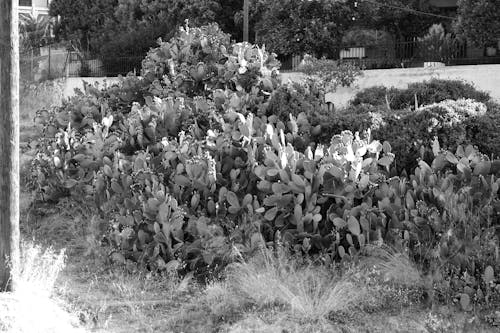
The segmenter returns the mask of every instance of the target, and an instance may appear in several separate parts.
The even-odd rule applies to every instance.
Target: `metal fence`
[[[335,60],[354,63],[365,69],[377,69],[411,67],[421,67],[426,62],[437,62],[449,65],[456,65],[500,63],[500,49],[476,49],[459,40],[452,40],[440,40],[431,42],[418,40],[388,44],[382,44],[364,47],[357,45],[333,47],[330,52]],[[145,55],[123,56],[104,58],[100,58],[86,52],[71,52],[62,47],[54,45],[48,45],[43,47],[23,52],[21,56],[21,76],[27,80],[38,80],[47,78],[70,77],[114,77],[120,75],[125,75],[131,72],[140,73],[142,59]],[[281,70],[296,70],[300,64],[301,56],[279,57],[282,64]]]
[[[492,50],[489,54],[485,49],[481,49],[470,47],[466,42],[455,39],[432,41],[418,40],[370,46],[365,47],[357,45],[348,45],[337,47],[333,47],[331,51],[334,60],[355,63],[366,69],[377,69],[411,67],[421,67],[427,62],[438,62],[447,65],[462,65],[475,64],[500,63],[500,50],[496,49]],[[298,64],[296,57],[282,57],[282,69],[287,70],[297,70]]]
[[[57,48],[49,45],[49,46],[25,51],[20,54],[20,61],[21,77],[26,80],[31,81],[64,77],[115,77],[119,75],[125,75],[131,72],[140,72],[143,55],[106,58],[101,59],[88,53],[74,52],[70,52],[63,48]]]

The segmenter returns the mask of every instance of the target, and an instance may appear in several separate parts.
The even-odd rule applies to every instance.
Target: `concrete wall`
[[[68,97],[74,95],[74,90],[77,89],[83,90],[83,81],[94,84],[94,83],[98,83],[101,88],[105,84],[112,84],[118,82],[118,78],[114,77],[87,77],[83,78],[71,77],[65,79],[64,93],[64,97]]]
[[[346,106],[351,98],[359,91],[365,88],[380,85],[388,87],[406,88],[409,83],[420,82],[433,78],[448,79],[460,79],[468,81],[472,83],[479,89],[489,92],[494,99],[500,101],[500,65],[475,65],[471,66],[461,66],[429,68],[389,69],[365,71],[363,76],[357,80],[354,87],[345,88],[340,86],[335,93],[327,95],[327,100],[333,102],[336,107]],[[109,83],[117,82],[117,78],[67,78],[64,92],[65,96],[69,96],[73,94],[74,88],[83,88],[82,80],[89,82],[98,82],[101,84],[105,81]],[[282,73],[283,82],[289,79],[294,80],[300,80],[303,75],[299,73]]]

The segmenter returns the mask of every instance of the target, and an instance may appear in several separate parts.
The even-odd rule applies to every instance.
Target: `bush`
[[[306,55],[298,69],[301,72],[305,73],[306,75],[315,77],[321,81],[321,84],[327,92],[335,91],[338,86],[347,87],[352,85],[361,74],[360,68],[351,63],[340,63],[334,60],[330,60],[325,58],[320,59],[307,55]]]
[[[433,24],[429,29],[427,34],[421,38],[418,38],[419,46],[417,52],[419,59],[424,59],[427,61],[446,62],[451,59],[454,55],[453,53],[455,49],[452,45],[457,42],[452,38],[451,34],[446,34],[444,27],[440,24]]]
[[[357,93],[351,101],[351,105],[356,106],[364,104],[375,106],[381,106],[389,104],[392,99],[392,95],[393,95],[398,91],[394,88],[389,88],[382,86],[375,86],[373,87],[367,88]]]
[[[381,86],[377,87],[368,88],[362,91],[358,92],[351,102],[353,105],[366,104],[377,106],[386,106],[388,102],[391,109],[396,110],[409,109],[415,109],[416,100],[419,106],[423,106],[441,102],[447,100],[470,99],[485,103],[491,99],[488,93],[477,90],[472,84],[457,80],[451,80],[431,79],[431,80],[418,83],[413,83],[409,84],[407,89],[386,88]]]
[[[493,158],[497,158],[500,157],[500,147],[498,143],[500,142],[500,105],[496,103],[491,102],[486,104],[488,112],[481,116],[469,119],[464,122],[464,126],[467,132],[467,137],[468,141],[478,147],[478,149]]]
[[[290,115],[297,117],[302,113],[314,126],[320,123],[314,120],[323,114],[328,114],[327,106],[325,103],[325,93],[322,85],[317,80],[311,79],[306,79],[305,81],[299,82],[292,82],[279,86],[273,93],[266,108],[266,116],[275,116],[282,121],[286,123],[290,120]]]
[[[443,146],[453,151],[461,144],[471,144],[480,148],[482,152],[493,157],[499,156],[500,151],[497,144],[498,130],[500,123],[498,117],[498,105],[491,103],[485,104],[471,100],[460,99],[456,101],[448,100],[419,108],[417,111],[403,110],[388,111],[384,108],[361,103],[333,113],[323,112],[318,112],[315,117],[307,116],[312,126],[320,125],[320,130],[316,136],[309,136],[317,142],[327,143],[331,136],[344,130],[358,131],[360,132],[371,129],[374,136],[383,140],[391,142],[396,158],[396,167],[397,173],[403,171],[412,172],[417,165],[417,157],[423,158],[429,162],[432,156],[428,147],[436,135]],[[372,89],[375,93],[379,89]]]

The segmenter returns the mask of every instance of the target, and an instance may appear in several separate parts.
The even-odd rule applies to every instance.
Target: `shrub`
[[[306,55],[298,69],[299,71],[304,73],[309,76],[317,77],[326,90],[326,92],[334,92],[339,85],[343,87],[351,86],[361,74],[360,68],[351,63],[340,63],[334,60],[329,60],[324,58],[318,59],[309,55]]]
[[[418,38],[419,44],[417,53],[420,58],[429,61],[445,62],[449,60],[453,57],[453,53],[454,49],[452,48],[454,41],[451,36],[451,34],[446,34],[444,28],[441,24],[433,24],[429,29],[427,34],[421,38]]]
[[[282,85],[274,91],[269,101],[266,111],[267,116],[275,115],[278,119],[287,121],[290,114],[296,117],[303,112],[310,118],[319,113],[323,113],[322,111],[325,107],[325,95],[323,87],[316,80],[305,80],[307,81],[296,82],[292,82]]]
[[[498,106],[493,103],[485,104],[468,99],[460,99],[456,101],[448,100],[419,108],[417,111],[402,110],[388,111],[384,108],[361,103],[333,113],[323,112],[316,112],[314,118],[311,114],[307,116],[312,128],[319,125],[320,129],[315,136],[307,132],[309,138],[317,142],[327,143],[331,136],[344,130],[357,131],[361,132],[370,128],[375,136],[391,143],[396,157],[396,169],[398,173],[404,170],[410,173],[417,165],[417,157],[423,158],[429,162],[432,156],[428,147],[436,135],[443,146],[453,151],[461,144],[471,144],[477,146],[486,154],[497,157],[500,152],[495,142],[498,135],[497,129],[499,125],[497,111]]]
[[[351,101],[351,104],[355,106],[363,104],[366,104],[374,106],[378,106],[387,105],[392,100],[391,96],[396,92],[396,88],[389,88],[382,86],[375,86],[373,87],[367,88],[357,93]]]
[[[218,89],[249,92],[256,87],[268,92],[272,91],[276,86],[277,71],[279,64],[274,54],[268,54],[264,48],[245,43],[230,44],[230,36],[222,32],[216,24],[198,28],[182,27],[177,35],[167,42],[160,41],[159,47],[151,50],[142,62],[142,76],[150,82],[154,83],[156,96],[160,97],[169,95],[174,96],[207,96]]]
[[[358,92],[351,102],[353,105],[366,104],[377,106],[385,106],[389,103],[390,108],[394,110],[411,109],[415,109],[415,103],[417,102],[418,106],[423,106],[441,102],[446,100],[469,99],[484,103],[488,102],[490,98],[489,94],[475,89],[473,85],[459,80],[450,80],[432,79],[419,83],[413,83],[409,84],[407,89],[386,88],[381,86],[377,87],[368,88],[362,91]]]
[[[484,115],[465,120],[464,125],[467,132],[467,137],[468,141],[477,146],[479,150],[494,158],[500,157],[500,148],[498,144],[500,137],[500,105],[490,101],[486,106],[488,110]]]
[[[395,98],[395,102],[394,109],[402,109],[414,105],[414,96],[417,96],[418,105],[427,105],[441,102],[447,100],[470,99],[483,103],[487,102],[490,98],[489,94],[476,89],[472,84],[458,80],[450,80],[433,79],[420,83],[415,83],[409,84],[408,88],[403,92],[399,98]]]

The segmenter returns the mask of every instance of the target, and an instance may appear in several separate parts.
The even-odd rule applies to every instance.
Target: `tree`
[[[51,0],[49,12],[51,16],[59,18],[58,22],[55,27],[56,38],[71,41],[84,50],[89,50],[93,39],[102,34],[105,25],[113,16],[115,9],[118,4],[118,0],[88,0],[84,1],[78,0]]]
[[[436,16],[428,15],[422,13],[439,14],[438,9],[430,4],[430,0],[369,0],[367,1],[359,1],[357,12],[357,16],[356,25],[363,28],[373,29],[386,31],[394,35],[400,41],[425,35],[430,27],[434,24],[439,24],[443,19]]]
[[[457,34],[465,38],[475,46],[480,47],[496,45],[498,43],[500,36],[500,0],[459,0],[458,5],[458,16],[454,26]]]
[[[20,50],[25,52],[31,50],[38,51],[40,47],[46,45],[50,38],[49,33],[50,23],[49,19],[45,16],[40,15],[36,17],[32,15],[26,15],[24,14],[20,16],[19,32],[20,44]]]
[[[0,0],[0,113],[0,168],[0,291],[10,291],[15,289],[16,284],[14,271],[19,268],[19,44],[18,17],[17,5],[12,0]]]
[[[185,20],[189,19],[189,25],[200,25],[215,21],[220,8],[217,1],[207,0],[119,0],[112,17],[108,20],[99,36],[95,36],[91,42],[91,47],[102,60],[107,71],[113,74],[119,73],[126,68],[135,68],[140,69],[142,59],[150,48],[156,46],[158,38],[169,39],[174,35],[180,25],[185,24]]]
[[[293,0],[284,0],[280,1],[266,1],[267,7],[264,12],[261,19],[257,24],[256,30],[258,37],[257,42],[266,44],[274,52],[284,55],[298,54],[306,52],[321,56],[332,56],[335,52],[335,46],[340,46],[342,36],[349,28],[353,26],[354,8],[344,1],[336,0],[315,0],[311,1]]]
[[[238,40],[241,38],[243,30],[242,30],[244,19],[244,15],[241,0],[227,0],[222,2],[222,12],[224,16],[218,19],[219,24],[223,30],[232,35],[234,39]],[[249,17],[249,40],[252,44],[256,42],[257,28],[258,23],[262,20],[263,15],[269,7],[270,3],[268,0],[250,0]]]

